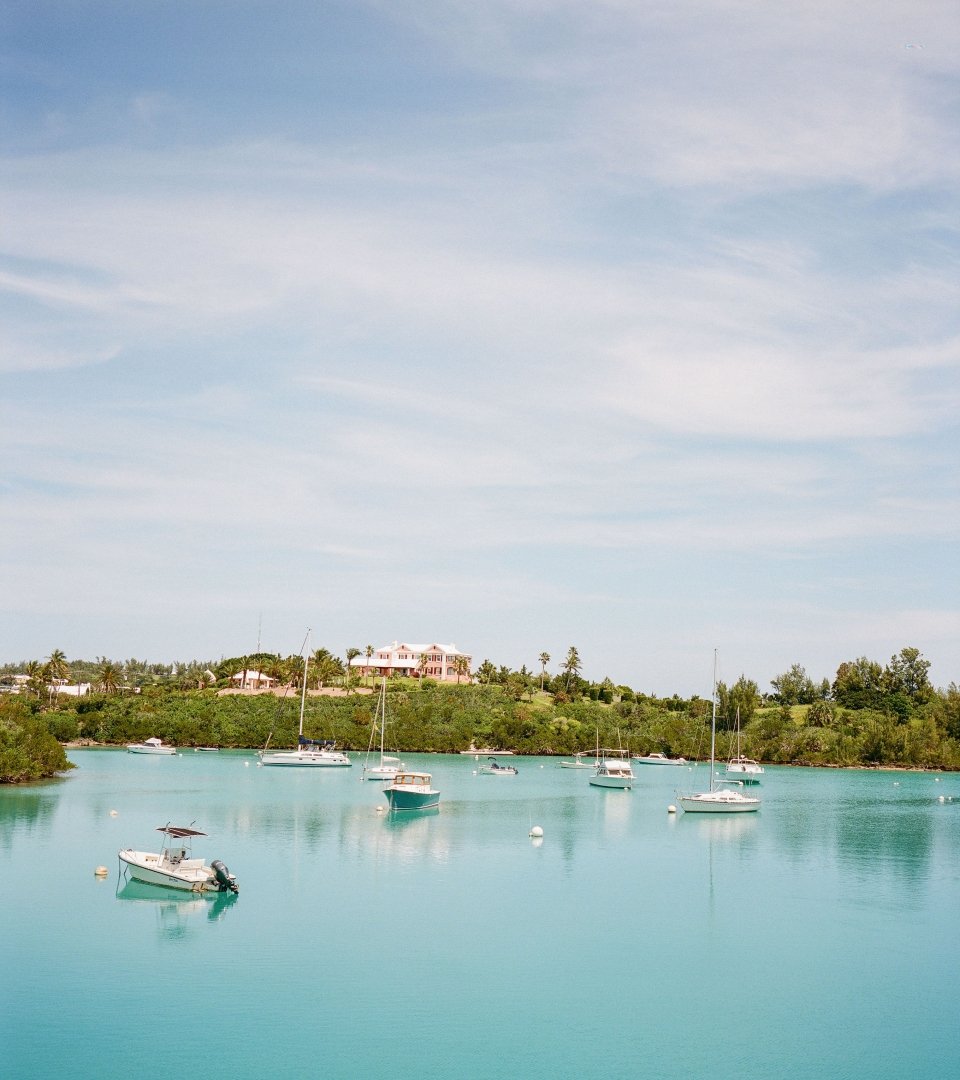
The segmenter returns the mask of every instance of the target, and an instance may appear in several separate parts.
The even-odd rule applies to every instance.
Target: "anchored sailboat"
[[[716,722],[717,696],[717,654],[714,650],[713,693],[711,724],[710,780],[708,791],[688,794],[678,794],[678,800],[685,813],[717,813],[754,812],[760,808],[760,800],[756,797],[744,795],[741,791],[729,788],[717,787],[715,777]]]
[[[267,753],[266,749],[260,752],[260,765],[267,766],[335,767],[349,766],[352,764],[346,754],[335,749],[334,740],[316,740],[303,737],[304,716],[309,655],[308,645],[311,632],[308,628],[303,647],[304,662],[299,719],[298,747],[293,750]]]

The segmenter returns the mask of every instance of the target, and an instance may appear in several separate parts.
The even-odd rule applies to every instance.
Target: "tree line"
[[[50,746],[40,755],[37,739],[43,732],[61,743],[81,741],[118,745],[155,735],[181,746],[259,747],[271,736],[273,745],[292,745],[296,738],[297,698],[217,696],[235,673],[253,667],[296,690],[303,681],[303,657],[261,653],[217,661],[158,666],[136,661],[68,661],[58,649],[36,668],[20,695],[0,695],[1,778],[32,778],[22,763],[38,753],[50,770]],[[705,755],[712,705],[708,697],[660,698],[605,679],[597,683],[582,678],[579,652],[572,646],[555,674],[548,673],[549,653],[539,654],[539,671],[513,670],[484,660],[462,685],[440,684],[423,676],[389,681],[396,750],[451,752],[487,744],[532,754],[568,754],[618,742],[635,753],[658,751],[695,758]],[[916,648],[908,646],[883,665],[863,657],[840,664],[833,680],[812,681],[799,663],[774,678],[765,693],[747,676],[717,686],[717,721],[724,756],[738,731],[743,753],[769,763],[960,768],[960,691],[954,683],[942,691],[929,682],[929,663]],[[362,750],[367,746],[374,705],[370,697],[308,698],[308,735],[337,739],[347,749]],[[326,648],[312,652],[307,676],[311,688],[333,685],[356,688],[365,679]],[[50,692],[53,680],[86,677],[97,691],[79,699]],[[9,665],[0,671],[0,684],[13,674]]]

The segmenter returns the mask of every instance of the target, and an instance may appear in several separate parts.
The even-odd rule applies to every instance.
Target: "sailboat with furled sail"
[[[715,650],[714,655],[713,686],[711,724],[710,780],[708,791],[686,794],[678,793],[678,800],[685,813],[719,813],[754,812],[760,809],[760,798],[746,795],[742,791],[727,787],[718,787],[715,777],[716,721],[717,699],[717,655]]]
[[[308,644],[311,632],[308,628],[302,651],[304,660],[299,719],[298,744],[296,750],[267,752],[266,748],[260,752],[260,765],[267,766],[317,767],[344,767],[352,764],[347,755],[335,749],[335,743],[331,740],[316,740],[304,737],[303,732],[309,658]]]
[[[384,744],[386,721],[386,677],[381,680],[381,688],[372,726],[366,761],[363,768],[363,779],[374,781],[392,781],[403,768],[403,763],[398,757],[385,755],[384,750]],[[380,737],[379,762],[371,762],[371,756],[374,742],[378,729]]]

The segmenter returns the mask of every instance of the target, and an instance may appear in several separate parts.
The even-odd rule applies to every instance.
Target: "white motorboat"
[[[486,764],[479,766],[477,770],[477,774],[484,775],[517,776],[519,770],[515,766],[509,765],[500,765],[496,758],[491,757]]]
[[[386,720],[386,678],[381,680],[381,688],[370,737],[366,759],[363,769],[362,779],[376,781],[392,781],[404,767],[399,757],[384,755],[384,744]],[[371,764],[371,755],[373,744],[379,727],[380,743],[379,761]]]
[[[635,778],[628,754],[622,750],[600,749],[599,758],[594,773],[588,780],[591,785],[599,787],[618,789],[630,789]]]
[[[725,768],[725,779],[739,782],[743,784],[759,784],[764,771],[764,767],[754,760],[738,754],[728,762]]]
[[[570,769],[595,769],[599,763],[599,760],[594,752],[576,752],[574,761],[564,760],[559,761],[559,767]],[[586,757],[592,758],[589,761],[585,760]]]
[[[146,738],[143,743],[127,744],[127,751],[131,753],[153,755],[169,756],[176,755],[177,751],[175,747],[164,745],[161,739],[156,737]]]
[[[122,848],[118,854],[121,862],[132,877],[143,883],[194,892],[238,892],[237,880],[221,860],[215,860],[207,866],[202,858],[193,858],[191,848],[193,837],[207,835],[190,827],[179,827],[168,824],[158,828],[164,838],[160,851],[155,853]]]
[[[711,718],[711,748],[709,789],[704,792],[684,794],[678,793],[678,800],[685,813],[721,813],[754,812],[760,809],[760,799],[745,795],[741,790],[717,787],[715,775],[716,713],[717,703],[716,684],[716,650],[714,654],[713,699]]]
[[[672,758],[663,753],[658,752],[654,752],[645,755],[635,756],[632,759],[635,763],[644,764],[674,766],[683,766],[688,764],[688,760],[682,757]]]
[[[314,767],[344,767],[353,765],[346,754],[336,749],[334,740],[317,740],[304,737],[303,732],[309,651],[307,647],[311,631],[308,629],[303,648],[304,664],[299,719],[298,745],[294,750],[267,752],[266,748],[259,753],[259,764],[263,766]]]

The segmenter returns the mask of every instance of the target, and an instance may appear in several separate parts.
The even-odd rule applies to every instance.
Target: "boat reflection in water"
[[[185,936],[191,923],[195,917],[205,914],[208,921],[220,921],[228,910],[238,899],[237,894],[231,892],[217,893],[187,893],[130,879],[116,893],[116,899],[125,902],[139,903],[153,907],[156,912],[160,931],[163,936],[178,938]]]

